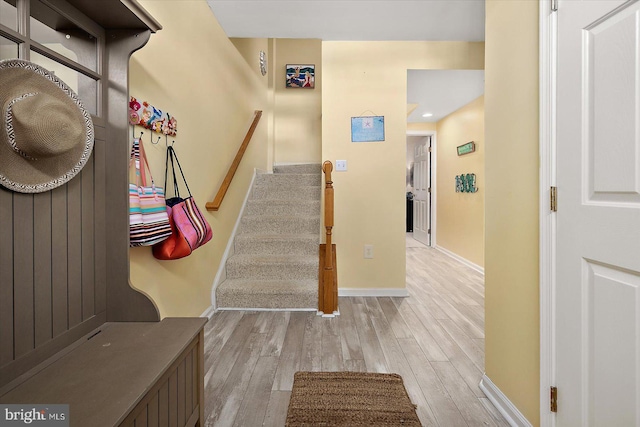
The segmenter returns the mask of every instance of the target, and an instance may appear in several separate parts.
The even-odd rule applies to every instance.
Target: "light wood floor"
[[[401,375],[423,425],[456,426],[508,426],[506,422],[478,388],[484,366],[484,281],[481,275],[438,251],[425,247],[407,247],[407,287],[411,296],[407,298],[339,298],[340,317],[322,318],[311,312],[253,312],[229,311],[216,313],[205,327],[205,406],[206,426],[284,426],[294,373],[299,370],[395,372]]]

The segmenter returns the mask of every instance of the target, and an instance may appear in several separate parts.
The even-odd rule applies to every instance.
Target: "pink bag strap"
[[[144,148],[141,138],[138,138],[133,141],[130,161],[129,168],[133,162],[135,162],[136,172],[136,176],[140,178],[137,182],[138,186],[146,187],[147,183],[146,172],[149,171],[149,178],[150,176],[152,185],[153,185],[153,180],[148,162]]]

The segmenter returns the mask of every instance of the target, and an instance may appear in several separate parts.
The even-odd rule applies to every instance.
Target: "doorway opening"
[[[406,193],[407,239],[412,239],[425,246],[431,247],[435,246],[435,225],[434,210],[435,196],[434,191],[435,187],[434,183],[435,175],[433,171],[434,167],[435,131],[408,131],[406,140],[407,146],[407,178]],[[409,245],[414,243],[408,241]]]

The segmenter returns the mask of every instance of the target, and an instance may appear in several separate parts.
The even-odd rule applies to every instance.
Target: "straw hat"
[[[74,177],[86,163],[90,156],[94,142],[94,129],[90,114],[85,109],[75,92],[53,74],[38,65],[22,60],[13,59],[0,62],[0,185],[18,192],[27,193],[37,193],[47,191],[62,185]]]

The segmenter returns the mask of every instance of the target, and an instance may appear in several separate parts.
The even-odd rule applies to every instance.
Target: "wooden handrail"
[[[251,139],[257,126],[262,114],[262,110],[256,110],[253,121],[231,165],[213,201],[211,202],[207,202],[205,206],[208,211],[218,211],[221,205],[225,195],[238,168],[239,165]]]
[[[325,161],[322,168],[325,175],[325,208],[324,221],[326,232],[326,244],[320,245],[321,273],[319,279],[319,292],[318,296],[319,304],[319,310],[326,314],[332,314],[337,311],[338,302],[337,293],[337,278],[335,244],[332,244],[332,229],[334,225],[334,193],[333,182],[331,178],[331,173],[333,169],[333,164],[329,161]]]

